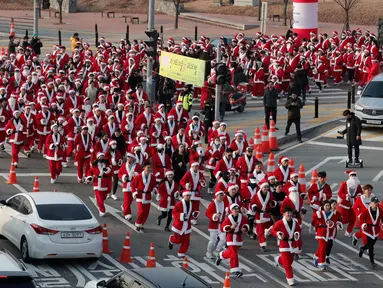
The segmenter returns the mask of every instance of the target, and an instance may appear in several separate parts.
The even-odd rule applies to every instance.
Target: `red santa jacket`
[[[265,196],[265,200],[263,197],[261,190],[258,190],[254,195],[251,200],[251,205],[252,211],[255,211],[255,221],[260,224],[269,222],[271,219],[270,210],[274,207],[275,207],[277,203],[275,201],[274,197],[270,191],[269,190]]]
[[[36,126],[35,117],[36,116],[31,113],[30,113],[27,115],[24,111],[20,116],[20,117],[25,124],[24,131],[23,133],[25,137],[33,137],[35,133]],[[1,123],[0,125],[0,132],[1,130]]]
[[[333,234],[334,229],[339,229],[343,226],[340,220],[339,214],[335,211],[330,210],[330,212],[327,216],[326,214],[323,210],[319,210],[314,213],[313,214],[312,219],[312,223],[315,228],[316,234],[316,239],[322,239],[326,241],[331,240],[332,240],[334,235]]]
[[[206,216],[207,216],[209,220],[208,229],[210,231],[221,231],[221,225],[225,218],[226,210],[227,207],[223,200],[221,203],[216,200],[213,200],[209,205],[207,208],[206,212]]]
[[[113,174],[112,168],[107,164],[107,161],[103,162],[97,162],[97,164],[96,165],[92,165],[91,169],[88,172],[86,181],[88,182],[92,180],[93,180],[93,190],[96,191],[102,191],[104,192],[109,191],[111,183],[111,178]]]
[[[213,144],[212,146],[208,147],[207,152],[206,150],[205,156],[207,161],[206,168],[212,170],[214,170],[217,162],[218,161],[221,159],[222,159],[224,151],[222,145],[217,146]]]
[[[282,165],[279,165],[277,169],[275,170],[274,175],[278,181],[278,182],[283,183],[285,183],[290,179],[291,169],[288,167],[285,171]]]
[[[113,172],[113,174],[118,174],[119,170],[123,163],[123,157],[118,149],[115,149],[114,151],[110,149],[108,149],[105,155],[105,159],[108,160],[111,165]]]
[[[204,176],[201,172],[197,171],[197,173],[192,172],[192,169],[191,169],[185,173],[180,182],[180,185],[188,190],[192,191],[192,195],[191,200],[197,201],[201,200],[201,194],[200,192],[202,187],[205,187],[202,185],[206,185],[206,180]]]
[[[74,117],[69,118],[67,123],[65,127],[65,131],[68,137],[67,140],[70,141],[74,141],[75,136],[80,132],[81,127],[85,125],[83,119],[80,117],[77,118],[73,116]]]
[[[382,228],[383,216],[383,211],[379,208],[377,208],[376,212],[376,216],[375,218],[373,217],[371,212],[371,208],[369,208],[360,215],[361,230],[363,234],[373,239],[376,239],[379,235],[380,232]]]
[[[175,121],[171,122],[168,119],[164,124],[164,131],[166,131],[166,135],[171,137],[175,136],[178,132],[178,126],[176,122]]]
[[[168,116],[170,115],[174,116],[174,120],[181,126],[179,127],[186,127],[186,124],[189,119],[189,115],[187,111],[183,108],[180,109],[182,110],[179,110],[175,107],[169,111]]]
[[[332,197],[332,191],[330,186],[326,183],[321,187],[319,183],[318,182],[310,186],[308,191],[308,195],[310,202],[310,206],[314,209],[318,211],[322,202],[322,201],[331,199]]]
[[[135,198],[137,202],[141,202],[143,204],[150,204],[151,202],[152,196],[152,192],[156,192],[156,180],[153,174],[150,173],[146,176],[144,172],[142,172],[134,178],[132,183],[131,184],[133,194],[132,194],[134,199]]]
[[[249,223],[247,218],[241,214],[240,214],[236,217],[235,218],[233,214],[230,214],[223,222],[221,226],[221,230],[222,232],[226,232],[226,245],[229,246],[242,246],[243,244],[243,232],[247,233],[249,230]],[[231,226],[235,226],[234,230]]]
[[[164,132],[163,126],[160,122],[160,124],[153,123],[149,130],[149,134],[150,138],[151,146],[155,147],[156,146],[159,144],[163,144],[164,142],[164,137],[163,137],[165,130]]]
[[[295,253],[299,251],[299,240],[301,237],[301,230],[300,226],[296,220],[297,219],[292,219],[292,225],[291,229],[287,221],[284,217],[283,219],[276,222],[273,226],[271,233],[274,236],[279,240],[279,252],[286,252]]]
[[[368,197],[364,196],[366,195],[362,195],[359,197],[357,197],[353,206],[353,210],[354,210],[356,216],[359,217],[360,214],[369,209],[370,206],[369,206],[371,199],[372,196]]]
[[[109,122],[107,123],[103,126],[102,131],[103,131],[107,134],[110,139],[114,133],[115,129],[119,127],[118,126],[115,122],[111,123]]]
[[[203,125],[200,120],[197,125],[194,125],[194,123],[188,123],[185,130],[185,134],[188,135],[191,140],[198,140],[202,137],[203,137],[205,133]]]
[[[350,191],[347,185],[347,182],[342,182],[340,185],[338,192],[338,205],[344,209],[345,209],[349,210],[353,205],[355,200],[358,196],[363,194],[362,188],[359,184],[356,190],[357,191]]]
[[[144,131],[150,128],[152,125],[154,121],[153,116],[152,114],[146,114],[145,112],[141,114],[136,118],[135,123],[136,129],[139,129]]]
[[[54,120],[52,113],[49,111],[48,110],[45,114],[42,110],[36,117],[36,119],[37,133],[40,135],[46,135],[50,134],[51,131],[50,128],[51,125]]]
[[[190,234],[192,230],[191,227],[191,220],[193,219],[197,219],[199,214],[198,211],[193,210],[191,201],[190,200],[188,205],[184,199],[183,198],[183,200],[178,202],[175,206],[172,213],[173,219],[172,231],[180,235],[183,235]]]
[[[134,178],[142,172],[142,169],[140,165],[141,164],[135,163],[131,165],[130,166],[128,162],[125,162],[121,167],[118,174],[119,179],[122,181],[122,191],[125,192],[132,192],[131,184]]]
[[[19,145],[23,144],[24,140],[24,134],[23,136],[24,128],[24,123],[20,117],[18,119],[12,118],[9,120],[5,128],[6,134],[7,134],[9,138],[9,142],[14,144]]]
[[[153,173],[156,179],[156,181],[158,181],[162,180],[165,176],[166,169],[167,170],[171,170],[172,166],[170,157],[165,153],[163,151],[162,155],[159,153],[155,153],[152,157],[152,165]]]
[[[300,196],[298,200],[296,199],[295,198],[294,203],[290,198],[290,196],[287,196],[283,201],[281,205],[280,210],[281,214],[283,214],[285,209],[288,207],[298,212],[296,215],[296,218],[301,220],[301,213],[303,206],[303,200]],[[295,191],[294,193],[296,193]]]
[[[159,210],[162,211],[169,211],[170,209],[174,209],[176,201],[179,197],[178,184],[174,182],[173,180],[171,184],[168,180],[164,180],[159,186],[158,189],[158,193],[160,197],[159,204]]]
[[[215,177],[219,180],[219,179],[223,173],[227,172],[230,168],[233,168],[233,159],[228,160],[225,155],[217,164],[215,168],[213,174],[214,172]]]
[[[245,213],[243,202],[241,197],[240,193],[235,194],[234,198],[230,196],[229,192],[226,192],[226,194],[223,201],[225,205],[225,211],[228,216],[230,213],[230,205],[234,204],[238,204],[241,210],[241,212]],[[220,191],[222,191],[221,189]]]
[[[246,183],[247,183],[248,178],[253,172],[257,163],[259,162],[257,158],[254,156],[249,157],[246,155],[244,155],[240,157],[236,163],[236,167],[240,174],[241,183],[245,184]]]
[[[186,146],[186,148],[190,147],[192,143],[191,142],[190,138],[186,135],[185,134],[181,136],[180,134],[177,134],[172,137],[172,143],[175,148],[176,148],[181,144],[187,145]]]
[[[80,133],[75,137],[74,144],[75,149],[76,153],[75,158],[75,162],[77,162],[79,158],[80,159],[86,159],[91,157],[92,141],[91,136],[88,132],[86,135],[87,135],[86,140],[84,134]]]

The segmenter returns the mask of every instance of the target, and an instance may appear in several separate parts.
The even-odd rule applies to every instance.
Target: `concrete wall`
[[[176,16],[176,11],[175,6],[173,1],[156,0],[155,5],[155,9],[158,13],[159,12],[172,16]],[[184,7],[183,3],[180,3],[179,6],[179,13],[185,12],[184,11]]]
[[[234,6],[250,6],[254,7],[259,5],[259,1],[257,0],[234,0]],[[269,2],[268,0],[267,2]]]
[[[63,8],[63,12],[68,13],[76,13],[77,11],[77,0],[64,0],[62,8]],[[59,6],[57,0],[51,0],[50,3],[50,8],[59,11]]]

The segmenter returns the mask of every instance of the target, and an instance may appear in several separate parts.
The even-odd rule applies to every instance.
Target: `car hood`
[[[363,106],[364,108],[379,109],[383,109],[383,98],[365,97],[361,97],[357,102],[356,104]]]

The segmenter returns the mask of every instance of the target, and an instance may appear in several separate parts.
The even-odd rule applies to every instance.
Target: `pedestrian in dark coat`
[[[179,184],[180,181],[184,175],[187,171],[187,165],[189,162],[189,154],[186,150],[184,145],[180,144],[177,149],[173,154],[172,159],[172,163],[174,174],[174,181]]]
[[[302,143],[301,137],[300,122],[301,116],[300,111],[303,107],[303,103],[299,97],[294,93],[288,98],[286,102],[285,107],[288,111],[287,125],[286,126],[285,135],[288,135],[291,126],[293,122],[294,123],[296,128],[297,138],[298,142]]]
[[[277,120],[277,108],[278,92],[274,86],[274,83],[270,81],[267,88],[266,90],[265,88],[265,92],[263,100],[265,112],[265,122],[268,128],[269,128],[270,117],[270,113],[272,114],[272,118],[276,124]]]
[[[362,129],[362,125],[360,120],[354,113],[347,109],[343,113],[343,115],[346,119],[346,127],[343,131],[339,131],[339,133],[343,135],[347,134],[347,138],[348,154],[349,162],[352,162],[352,147],[354,147],[355,151],[355,163],[359,163],[359,146],[362,145],[361,135]]]
[[[298,96],[302,96],[303,102],[305,102],[306,98],[306,90],[308,83],[308,73],[307,69],[304,68],[301,63],[299,63],[294,73],[294,79],[293,83],[296,85],[293,90],[292,88],[292,93],[296,93]]]

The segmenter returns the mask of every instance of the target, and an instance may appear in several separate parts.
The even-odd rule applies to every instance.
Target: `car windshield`
[[[362,97],[375,98],[383,98],[383,82],[377,81],[373,82],[370,82],[366,88],[363,92]]]
[[[23,279],[23,277],[17,278],[19,277],[9,277],[5,278],[0,278],[0,287],[4,287],[11,288],[15,287],[20,288],[34,288],[37,286],[33,283],[35,282],[31,279]]]
[[[37,212],[40,218],[44,220],[64,221],[83,220],[87,220],[92,219],[92,216],[88,209],[82,204],[45,204],[41,205],[36,205]]]

